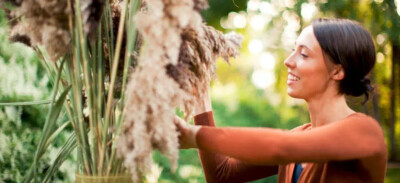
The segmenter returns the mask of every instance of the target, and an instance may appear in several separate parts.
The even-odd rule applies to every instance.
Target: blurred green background
[[[364,107],[360,104],[363,98],[349,98],[349,103],[355,110],[369,114],[379,121],[385,132],[389,156],[389,165],[385,182],[396,183],[400,181],[400,104],[400,0],[273,0],[209,0],[210,8],[202,12],[203,16],[207,23],[224,32],[236,31],[244,36],[240,57],[231,60],[231,65],[218,61],[216,80],[212,83],[211,92],[215,117],[218,126],[241,126],[268,127],[289,129],[310,121],[304,101],[289,98],[286,93],[287,70],[283,64],[284,59],[288,56],[298,35],[305,26],[309,25],[312,19],[319,17],[336,17],[357,20],[372,33],[376,43],[377,53],[377,63],[370,77],[376,87],[376,91]],[[46,105],[36,105],[32,106],[0,107],[0,182],[19,182],[32,161],[42,126],[48,109]],[[32,101],[48,99],[52,87],[44,69],[33,50],[19,43],[11,43],[8,39],[7,23],[3,12],[0,12],[0,102]],[[196,150],[181,150],[178,171],[172,174],[168,161],[157,153],[153,155],[158,164],[153,166],[151,176],[147,177],[147,182],[205,182],[199,159]],[[74,177],[76,157],[72,154],[54,178],[53,182],[72,182]],[[41,162],[40,169],[45,170],[54,159],[60,147],[70,132],[64,132],[50,148]],[[254,182],[276,182],[276,177],[271,177]]]

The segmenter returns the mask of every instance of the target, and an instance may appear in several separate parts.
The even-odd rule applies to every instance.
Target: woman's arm
[[[255,180],[277,174],[278,170],[278,166],[260,166],[254,165],[223,155],[217,153],[199,149],[198,152],[207,182],[211,183],[216,182],[227,182],[231,183],[238,182],[245,182]],[[194,113],[199,115],[194,116],[194,122],[196,126],[192,126],[177,118],[177,127],[181,134],[180,137],[180,142],[181,148],[191,148],[196,147],[196,134],[201,126],[205,126],[216,127],[212,111],[211,100],[207,91],[202,97],[198,99]]]
[[[300,132],[290,132],[266,128],[227,128],[201,127],[196,136],[196,141],[197,145],[201,151],[212,152],[226,155],[246,162],[251,164],[266,165],[274,165],[295,162],[322,162],[334,160],[346,160],[370,157],[384,153],[385,145],[382,131],[378,123],[373,119],[367,116],[357,113],[340,121],[308,131]]]
[[[278,170],[278,166],[266,166],[254,165],[223,155],[205,150],[198,149],[198,151],[207,182],[243,182],[255,180],[277,174]],[[194,117],[194,124],[198,125],[214,127],[216,126],[214,120],[212,111],[208,112],[205,112]],[[209,136],[209,140],[212,140],[213,136]]]

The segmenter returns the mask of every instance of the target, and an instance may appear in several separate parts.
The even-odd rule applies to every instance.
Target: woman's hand
[[[176,116],[174,121],[176,125],[178,132],[180,133],[179,138],[180,149],[186,149],[193,148],[197,148],[196,137],[196,135],[201,126],[197,126],[191,125],[186,122],[182,119],[180,117]]]

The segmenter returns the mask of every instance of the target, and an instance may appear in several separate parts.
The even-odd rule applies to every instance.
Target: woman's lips
[[[296,82],[300,80],[300,77],[299,77],[295,75],[290,72],[289,71],[287,82],[288,85],[294,84]]]

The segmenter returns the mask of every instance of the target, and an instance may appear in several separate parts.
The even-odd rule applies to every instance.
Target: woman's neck
[[[335,94],[337,95],[331,95],[330,97],[322,96],[318,98],[310,100],[307,100],[307,103],[310,114],[310,116],[312,127],[317,127],[325,125],[345,118],[354,112],[347,104],[344,95],[339,95]]]

